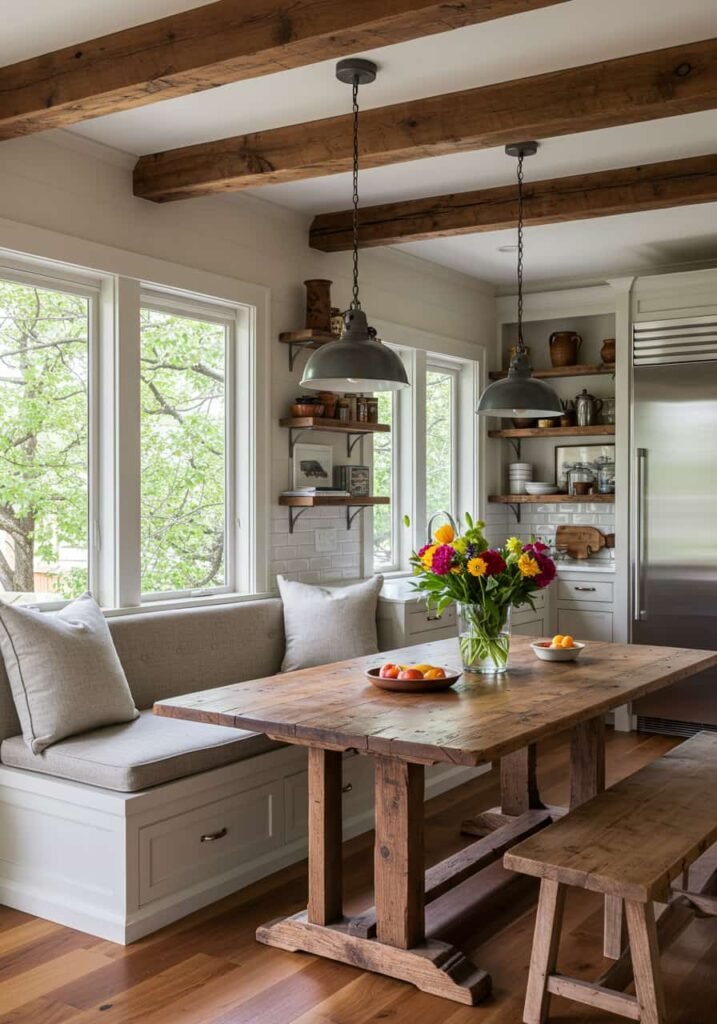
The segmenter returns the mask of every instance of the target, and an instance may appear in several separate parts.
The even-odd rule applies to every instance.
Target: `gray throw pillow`
[[[36,755],[59,740],[102,726],[131,721],[139,715],[102,611],[90,595],[86,594],[55,613],[44,613],[30,608],[0,603],[0,646],[25,741]]]
[[[287,580],[278,575],[278,583],[283,604],[286,645],[282,671],[286,672],[376,653],[378,649],[376,617],[378,596],[383,583],[383,576],[377,576],[357,584],[333,588],[309,585]]]

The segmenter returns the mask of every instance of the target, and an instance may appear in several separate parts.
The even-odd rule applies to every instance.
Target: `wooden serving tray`
[[[586,527],[561,525],[557,527],[555,542],[557,547],[566,546],[569,555],[576,559],[585,559],[607,545],[605,537],[598,528],[586,526]]]

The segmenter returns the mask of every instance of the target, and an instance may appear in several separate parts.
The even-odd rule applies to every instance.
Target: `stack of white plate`
[[[509,493],[514,494],[525,494],[526,490],[525,486],[526,482],[531,481],[533,474],[533,467],[531,463],[517,462],[509,465]]]

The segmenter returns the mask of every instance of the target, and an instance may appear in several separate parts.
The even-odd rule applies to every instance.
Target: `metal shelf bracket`
[[[346,435],[347,445],[347,457],[350,458],[357,443],[362,442],[363,438],[365,435],[361,433],[352,434],[351,432]]]
[[[516,458],[520,460],[521,454],[521,438],[508,438],[515,452]]]
[[[368,506],[362,505],[354,508],[352,513],[352,506],[347,506],[346,511],[347,530],[351,530],[354,520],[365,511]]]
[[[303,435],[313,428],[308,427],[302,428],[289,428],[289,455],[291,459],[293,457],[295,446]]]
[[[510,503],[509,506],[513,512],[516,518],[517,523],[521,523],[521,516],[522,506],[518,503]]]
[[[294,531],[295,525],[298,520],[311,506],[297,507],[290,507],[288,508],[289,518],[289,533],[293,535]]]

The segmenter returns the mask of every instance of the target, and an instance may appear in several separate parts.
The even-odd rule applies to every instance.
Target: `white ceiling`
[[[516,78],[717,35],[717,0],[599,0],[575,0],[549,8],[361,54],[375,58],[381,69],[377,82],[361,92],[364,108]],[[71,131],[133,155],[334,115],[349,109],[348,89],[335,81],[332,60],[85,122]],[[717,243],[708,230],[716,210],[708,206],[531,229],[529,265],[534,280],[577,274],[589,276],[651,268],[671,254],[681,262],[717,258]],[[717,111],[546,140],[526,169],[528,176],[542,178],[717,151]],[[212,0],[89,0],[0,0],[0,65],[113,30],[206,3]],[[361,184],[362,200],[371,203],[491,186],[513,181],[514,165],[499,149],[424,160],[363,172]],[[501,233],[409,244],[400,249],[499,284],[511,280],[513,259],[496,251],[507,240]],[[345,208],[350,195],[348,177],[341,175],[252,190],[260,198],[308,213]]]

